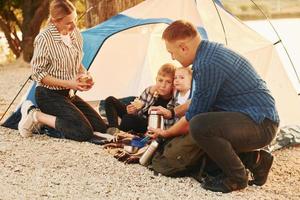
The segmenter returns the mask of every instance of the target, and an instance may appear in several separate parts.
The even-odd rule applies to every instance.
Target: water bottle
[[[144,166],[148,166],[151,160],[151,159],[159,145],[158,141],[154,140],[153,140],[147,149],[139,160],[139,163]]]

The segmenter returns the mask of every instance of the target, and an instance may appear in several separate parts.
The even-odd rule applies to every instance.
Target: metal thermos
[[[164,129],[164,123],[163,116],[158,114],[157,115],[157,111],[150,111],[148,121],[148,127],[156,129],[157,128]]]
[[[148,166],[155,152],[159,145],[159,143],[155,140],[153,140],[147,149],[139,160],[139,163],[144,166]]]

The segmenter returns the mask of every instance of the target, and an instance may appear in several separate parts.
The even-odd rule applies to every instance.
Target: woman
[[[75,90],[84,91],[90,90],[94,83],[91,77],[86,78],[86,71],[81,64],[82,54],[82,46],[83,42],[79,31],[76,26],[76,12],[75,8],[69,0],[54,0],[50,5],[50,18],[48,27],[37,36],[34,43],[35,47],[31,64],[33,68],[32,79],[37,82],[37,86],[35,96],[39,110],[33,107],[31,102],[26,101],[21,107],[22,118],[19,124],[19,130],[22,136],[30,136],[35,126],[41,124],[54,128],[60,132],[67,138],[79,141],[83,141],[91,139],[93,135],[93,131],[106,132],[106,125],[94,109],[79,97],[70,93]]]

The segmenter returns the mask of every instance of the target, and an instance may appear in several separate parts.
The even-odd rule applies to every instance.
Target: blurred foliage
[[[296,17],[300,17],[300,0],[253,0],[253,2],[250,0],[222,0],[222,2],[225,8],[231,13],[244,20],[255,19],[263,19],[265,18],[259,9],[260,8],[268,17],[269,18],[283,18]],[[252,3],[254,2],[255,4]]]
[[[86,27],[85,22],[85,17],[86,5],[85,0],[74,0],[72,1],[76,8],[78,17],[79,21],[78,19],[77,26],[81,29],[82,29]]]
[[[140,3],[145,0],[100,0],[102,1],[96,0],[86,0],[86,3],[87,7],[92,7],[94,8],[90,11],[92,12],[87,13],[86,20],[86,25],[87,27],[91,27],[96,25],[116,15],[121,12],[134,6]]]
[[[29,62],[32,56],[33,50],[33,41],[36,35],[39,33],[40,29],[47,25],[49,9],[49,4],[50,0],[0,0],[0,30],[4,32],[6,39],[10,49],[10,52],[7,54],[9,58],[17,58],[22,55],[25,61]],[[71,0],[74,4],[76,8],[79,18],[85,11],[85,0]],[[78,21],[78,28],[85,28],[85,22],[84,17]]]

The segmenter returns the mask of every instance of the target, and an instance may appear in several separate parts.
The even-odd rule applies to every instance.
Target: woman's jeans
[[[210,112],[197,115],[190,120],[190,132],[193,138],[198,144],[208,155],[223,171],[227,176],[236,180],[244,180],[246,176],[246,171],[244,166],[237,154],[243,152],[249,152],[249,156],[254,150],[264,147],[269,144],[275,136],[278,128],[278,124],[266,118],[259,124],[255,123],[251,118],[244,114],[236,112]]]
[[[77,96],[69,97],[69,90],[51,90],[44,87],[38,86],[36,89],[35,97],[38,106],[42,112],[56,117],[55,125],[55,129],[63,133],[64,137],[70,139],[78,141],[85,141],[91,139],[94,131],[102,132],[106,132],[107,126],[102,119],[98,113],[87,103]]]

